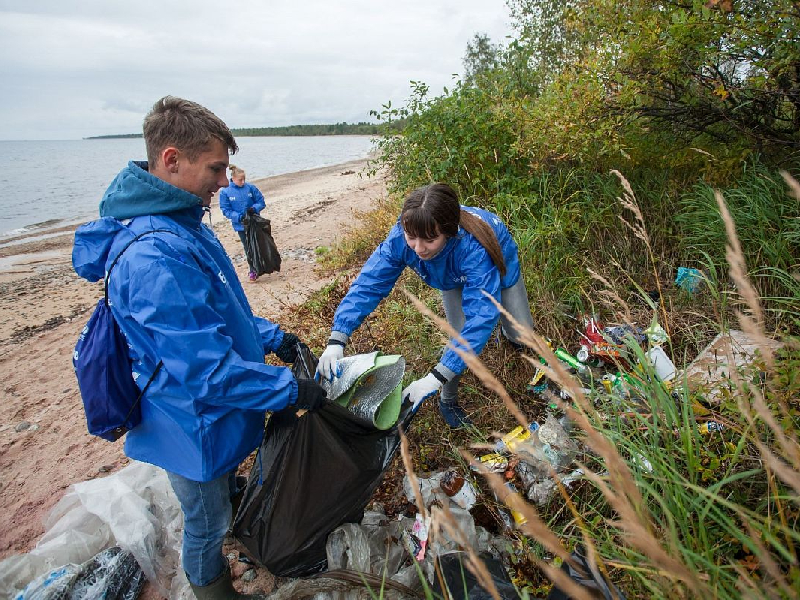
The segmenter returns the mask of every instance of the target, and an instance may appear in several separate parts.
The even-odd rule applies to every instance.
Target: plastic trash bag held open
[[[299,577],[326,569],[326,541],[329,534],[341,524],[360,521],[363,511],[400,444],[398,426],[407,427],[412,415],[410,405],[397,409],[399,415],[387,429],[378,429],[375,420],[384,425],[391,417],[382,416],[376,384],[383,385],[388,398],[399,384],[391,377],[365,378],[363,369],[352,381],[360,381],[366,390],[354,389],[346,404],[353,408],[353,396],[363,399],[354,405],[370,408],[358,415],[333,400],[320,409],[298,416],[293,406],[273,414],[268,421],[263,441],[234,523],[233,532],[251,557],[278,576]],[[300,345],[292,373],[298,378],[312,378],[318,360],[306,347]],[[395,378],[397,368],[401,379],[404,366],[398,356],[388,364]],[[368,368],[376,368],[377,353],[373,353],[372,361],[364,360]]]

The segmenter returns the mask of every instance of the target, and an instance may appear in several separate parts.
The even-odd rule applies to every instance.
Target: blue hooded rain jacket
[[[245,182],[243,186],[238,186],[231,180],[229,186],[219,191],[219,201],[220,209],[224,216],[231,220],[234,231],[243,231],[244,227],[242,219],[248,208],[253,208],[256,213],[260,213],[265,207],[265,201],[261,191],[250,183]]]
[[[442,250],[434,258],[422,261],[405,241],[403,229],[399,220],[385,239],[366,262],[335,313],[332,329],[349,336],[391,291],[403,270],[409,266],[430,286],[440,290],[462,289],[462,306],[466,320],[461,334],[475,353],[480,353],[499,319],[500,313],[494,304],[483,294],[484,290],[500,303],[502,290],[511,287],[520,279],[520,269],[517,246],[504,223],[493,213],[479,208],[462,206],[461,208],[477,216],[492,227],[502,250],[506,267],[506,274],[503,278],[486,250],[474,236],[461,228],[456,236],[448,240]],[[439,364],[456,374],[462,373],[466,366],[454,349],[447,349]]]
[[[121,249],[138,234],[157,229],[169,230],[145,236],[129,247],[113,269],[109,284],[109,299],[113,313],[130,346],[134,378],[142,388],[161,359],[164,364],[141,401],[142,422],[126,435],[125,450],[128,457],[156,465],[195,481],[210,481],[232,470],[261,443],[266,411],[281,409],[297,400],[297,384],[289,368],[265,365],[264,356],[278,348],[285,333],[275,324],[254,316],[228,256],[212,231],[201,222],[203,213],[199,198],[148,173],[146,163],[131,162],[113,181],[100,204],[101,219],[82,225],[76,232],[72,259],[77,274],[92,282],[100,280]]]

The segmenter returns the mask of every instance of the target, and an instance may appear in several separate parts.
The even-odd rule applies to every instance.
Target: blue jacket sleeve
[[[284,333],[278,325],[273,323],[266,319],[259,317],[254,317],[261,339],[265,355],[274,352],[280,345],[283,340]]]
[[[162,360],[168,379],[158,392],[198,406],[197,412],[202,414],[204,405],[254,410],[280,410],[297,399],[297,384],[289,368],[265,365],[262,337],[250,318],[233,308],[222,308],[209,281],[209,276],[198,265],[179,256],[164,255],[132,271],[129,300],[130,317],[142,327],[152,342],[155,354]],[[228,310],[228,316],[220,314],[219,310]],[[279,328],[269,328],[274,335]]]
[[[219,191],[219,201],[220,209],[223,215],[234,223],[238,223],[241,219],[241,216],[238,212],[234,211],[231,205],[230,198],[224,189]]]
[[[263,195],[259,189],[255,186],[251,185],[253,192],[254,201],[253,203],[253,207],[256,213],[260,213],[265,207],[265,200]]]
[[[466,267],[466,281],[462,291],[462,308],[466,319],[460,334],[476,354],[480,353],[488,340],[500,317],[499,311],[489,298],[485,297],[484,290],[500,303],[501,295],[500,274],[485,249],[473,247],[461,260]],[[444,353],[440,363],[457,374],[463,372],[466,367],[465,363],[454,349],[448,348]],[[452,340],[457,347],[464,347]]]
[[[363,266],[358,276],[339,305],[334,316],[332,329],[343,333],[349,336],[377,306],[379,302],[389,294],[406,265],[402,258],[401,247],[397,242],[397,232],[393,229],[387,238],[376,249]]]

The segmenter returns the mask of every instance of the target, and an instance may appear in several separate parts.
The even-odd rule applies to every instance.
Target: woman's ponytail
[[[494,231],[489,224],[477,216],[467,211],[461,209],[460,214],[460,225],[477,239],[487,252],[500,273],[501,277],[505,277],[506,269],[503,253]]]

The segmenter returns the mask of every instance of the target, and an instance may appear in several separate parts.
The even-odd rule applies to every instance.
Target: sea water
[[[83,222],[98,216],[98,206],[103,194],[115,176],[131,160],[146,160],[144,141],[140,138],[51,141],[0,141],[0,239],[32,231],[43,232],[61,225]],[[316,136],[312,137],[238,137],[239,152],[230,161],[245,170],[249,181],[264,177],[338,164],[366,157],[373,148],[373,138],[366,136]]]

